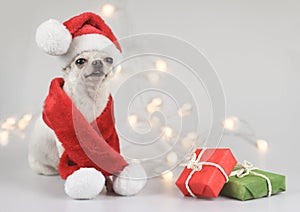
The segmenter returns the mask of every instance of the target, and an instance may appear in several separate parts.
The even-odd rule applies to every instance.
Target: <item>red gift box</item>
[[[235,166],[237,162],[232,153],[230,149],[197,149],[193,155],[193,156],[177,180],[176,183],[177,186],[185,196],[202,197],[216,198],[219,194],[224,185],[228,179],[228,177],[232,171]]]

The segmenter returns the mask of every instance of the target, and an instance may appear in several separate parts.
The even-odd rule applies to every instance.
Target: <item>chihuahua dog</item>
[[[78,109],[89,123],[93,121],[100,115],[107,105],[110,93],[110,89],[109,85],[113,75],[113,58],[106,53],[101,51],[85,51],[75,57],[71,63],[67,67],[63,69],[65,83],[64,84],[63,89]],[[37,121],[33,133],[32,138],[29,144],[29,161],[30,167],[38,173],[45,175],[54,175],[58,174],[58,165],[60,157],[65,150],[53,131],[47,126],[41,116]],[[133,195],[142,189],[146,182],[146,174],[143,168],[140,165],[136,164],[133,166],[129,165],[125,167],[120,176],[126,176],[125,178],[116,177],[112,183],[107,177],[107,189],[113,188],[116,193],[123,195]],[[85,193],[83,194],[73,193],[71,188],[68,188],[68,184],[66,181],[65,188],[68,195],[76,199],[90,198],[96,194]],[[143,180],[130,180],[129,177],[133,174],[140,177],[145,179]],[[100,186],[96,184],[90,186]],[[86,184],[81,186],[85,188]]]

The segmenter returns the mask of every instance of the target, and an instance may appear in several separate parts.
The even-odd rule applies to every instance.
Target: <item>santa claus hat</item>
[[[58,20],[51,19],[41,24],[38,28],[36,34],[36,41],[39,47],[47,53],[54,56],[58,56],[63,67],[68,66],[77,55],[84,51],[95,50],[105,51],[117,61],[121,58],[121,53],[122,51],[119,42],[109,27],[99,15],[90,12],[89,12],[76,16],[61,24]]]

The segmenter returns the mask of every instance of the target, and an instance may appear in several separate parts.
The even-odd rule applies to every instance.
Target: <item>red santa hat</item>
[[[105,51],[117,61],[121,58],[121,53],[122,51],[119,42],[109,27],[99,15],[89,12],[87,12],[74,17],[63,23],[53,19],[51,19],[41,24],[38,28],[36,34],[36,41],[39,47],[47,53],[54,56],[58,56],[63,67],[68,66],[72,61],[74,57],[84,51],[94,50]]]

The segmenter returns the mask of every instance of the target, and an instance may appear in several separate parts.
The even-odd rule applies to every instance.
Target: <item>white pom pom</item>
[[[113,182],[113,189],[117,194],[125,196],[129,196],[137,194],[145,185],[147,180],[147,176],[145,171],[143,167],[139,164],[131,164],[124,168],[124,170],[116,177],[114,177]]]
[[[63,24],[56,20],[52,19],[50,19],[39,26],[36,32],[36,42],[39,47],[47,53],[51,55],[62,55],[66,53],[67,52],[72,41],[72,37],[70,33]]]
[[[105,178],[102,173],[93,168],[80,168],[80,169],[76,171],[66,179],[65,186],[65,191],[67,195],[74,199],[91,199],[95,197],[100,193],[104,186],[105,182]]]

